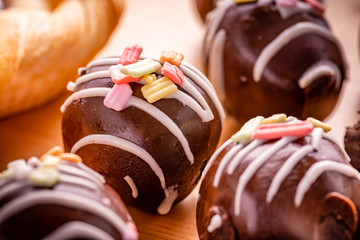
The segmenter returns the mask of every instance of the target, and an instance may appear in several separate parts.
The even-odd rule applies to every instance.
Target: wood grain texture
[[[145,54],[159,56],[164,49],[171,49],[183,53],[186,61],[193,64],[201,70],[200,53],[202,38],[205,30],[196,11],[194,0],[154,0],[150,1],[142,0],[128,0],[123,18],[106,47],[95,58],[121,53],[125,46],[137,43],[143,47]],[[349,67],[348,79],[344,86],[339,102],[334,112],[325,121],[333,126],[332,134],[342,144],[346,126],[350,126],[356,123],[360,117],[357,113],[360,109],[360,83],[359,42],[360,1],[356,0],[341,1],[335,0],[327,0],[328,7],[327,14],[335,34],[343,44]],[[59,108],[68,94],[64,90],[64,95],[47,105],[29,112],[6,119],[0,120],[0,169],[4,169],[7,162],[20,158],[28,158],[32,156],[40,156],[54,145],[62,145],[61,134],[61,114]],[[130,211],[138,227],[140,234],[140,239],[168,239],[172,240],[185,239],[191,240],[198,239],[195,221],[196,198],[197,196],[196,189],[190,196],[174,207],[172,211],[165,217],[147,213],[130,206]],[[234,132],[237,127],[231,119],[226,119],[225,126],[221,142],[225,140]]]

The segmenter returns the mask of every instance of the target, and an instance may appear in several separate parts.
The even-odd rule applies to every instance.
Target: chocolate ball
[[[360,204],[360,173],[350,165],[349,158],[342,147],[327,133],[327,127],[318,125],[316,121],[301,121],[290,117],[282,122],[267,124],[260,117],[245,126],[217,150],[210,161],[208,170],[201,184],[197,207],[197,226],[200,239],[333,239],[359,239],[360,235],[359,215],[358,211]]]
[[[203,50],[203,57],[208,77],[212,81],[227,112],[241,123],[258,115],[270,115],[281,112],[304,119],[311,116],[321,120],[325,118],[333,109],[337,102],[345,75],[345,64],[340,44],[331,32],[327,22],[322,14],[323,4],[317,1],[310,2],[297,1],[294,6],[285,6],[279,1],[254,1],[247,3],[237,4],[230,0],[218,1],[218,6],[209,15]]]
[[[360,170],[360,121],[352,127],[347,127],[344,139],[344,143],[345,149],[351,159],[351,163],[359,172]]]
[[[119,195],[106,184],[103,177],[80,162],[81,158],[70,154],[45,154],[40,160],[34,156],[27,161],[20,159],[9,163],[8,168],[1,173],[0,178],[0,239],[127,239],[138,239],[138,234],[135,226]]]
[[[204,75],[191,65],[182,62],[176,70],[179,76],[184,75],[183,82],[175,84],[161,72],[167,67],[157,59],[139,57],[136,64],[147,64],[159,66],[148,75],[142,76],[134,75],[137,80],[133,82],[114,85],[113,81],[117,82],[116,77],[110,75],[111,69],[118,68],[130,70],[132,67],[117,65],[120,56],[94,60],[86,68],[85,73],[68,86],[73,92],[63,106],[63,119],[62,124],[64,145],[66,150],[79,154],[87,165],[103,175],[108,183],[120,194],[124,202],[152,212],[166,214],[173,204],[185,198],[196,185],[200,178],[202,170],[218,144],[222,126],[223,110],[213,88]],[[104,104],[111,91],[118,87],[130,88],[130,93],[127,97],[127,102],[121,110],[114,110]],[[170,94],[151,103],[153,96],[160,96],[168,86],[177,89]],[[128,94],[128,90],[123,90],[127,92],[119,94],[120,98]],[[146,82],[150,76],[152,83]]]

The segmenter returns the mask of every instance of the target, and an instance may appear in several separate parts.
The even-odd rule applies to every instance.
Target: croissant
[[[65,86],[69,79],[76,78],[77,68],[84,65],[91,60],[94,56],[105,44],[116,26],[124,8],[123,0],[42,0],[0,0],[0,118],[33,108],[40,105],[57,96],[65,90]]]

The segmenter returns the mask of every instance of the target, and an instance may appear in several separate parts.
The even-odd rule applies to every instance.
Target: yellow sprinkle
[[[77,163],[81,163],[82,162],[82,158],[79,155],[71,153],[62,153],[60,157],[61,157],[61,159]]]
[[[321,121],[311,117],[307,118],[306,121],[308,121],[312,123],[314,127],[315,128],[319,127],[323,129],[325,132],[329,132],[332,129],[331,126]]]
[[[235,3],[245,3],[256,2],[256,0],[234,0]]]
[[[6,169],[0,173],[0,180],[3,179],[8,179],[12,178],[13,174],[14,171],[11,169]]]
[[[43,164],[45,166],[57,166],[61,160],[60,156],[46,155],[44,155],[40,160]]]
[[[145,97],[149,103],[152,103],[157,101],[173,93],[178,89],[176,85],[169,79],[167,77],[163,77],[161,78],[156,80],[149,84],[145,85],[141,88],[144,97]]]
[[[41,167],[32,172],[28,175],[28,179],[34,186],[39,187],[52,187],[59,181],[60,175],[59,171],[55,168],[51,167]]]
[[[287,116],[286,114],[282,113],[280,114],[275,114],[269,117],[264,119],[262,122],[262,124],[268,124],[275,123],[284,122],[286,120]]]
[[[149,84],[156,80],[157,79],[155,74],[145,74],[143,78],[146,83]]]
[[[63,153],[63,150],[60,146],[56,146],[47,151],[44,155],[49,155],[58,156],[62,155],[60,154]]]
[[[251,119],[244,124],[240,130],[231,137],[231,140],[234,142],[244,143],[249,142],[252,138],[253,133],[256,129],[262,122],[264,119],[265,118],[261,116],[257,116],[257,117]]]

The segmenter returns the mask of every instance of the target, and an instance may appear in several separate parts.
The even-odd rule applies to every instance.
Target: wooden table
[[[106,47],[99,53],[97,57],[121,53],[125,46],[137,43],[144,47],[144,54],[160,55],[163,49],[171,49],[184,53],[186,61],[193,64],[201,69],[200,52],[204,31],[204,27],[197,14],[193,0],[128,0],[126,10],[120,23]],[[328,0],[327,16],[336,35],[343,44],[349,67],[348,80],[344,87],[338,104],[334,112],[325,120],[333,126],[332,134],[342,143],[346,126],[351,126],[360,119],[358,112],[360,108],[360,91],[359,34],[360,0],[341,1],[337,0]],[[5,163],[15,159],[41,155],[54,145],[62,145],[61,132],[61,115],[59,109],[67,95],[65,92],[64,95],[42,107],[7,119],[0,120],[0,169],[4,169]],[[174,207],[172,211],[166,216],[153,215],[131,207],[130,211],[138,227],[141,239],[198,239],[195,218],[196,190],[189,197]],[[226,128],[222,137],[222,141],[229,136],[232,124],[228,119],[225,124]]]

